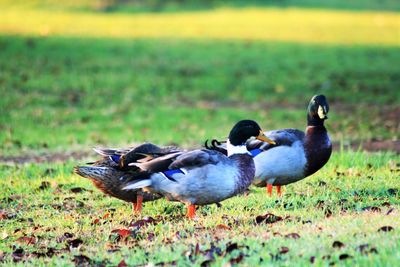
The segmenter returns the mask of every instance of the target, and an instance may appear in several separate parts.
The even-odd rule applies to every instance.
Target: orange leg
[[[282,194],[281,190],[281,186],[280,185],[276,186],[277,190],[278,197],[279,196],[283,195]]]
[[[267,194],[270,196],[272,196],[272,192],[273,186],[272,184],[267,184]]]
[[[195,215],[196,209],[195,205],[188,205],[187,210],[187,217],[190,219],[194,219]]]
[[[137,205],[135,202],[132,202],[132,209],[133,213],[135,213]]]
[[[137,202],[135,206],[134,205],[134,210],[135,212],[140,214],[142,210],[143,195],[142,197],[142,195],[137,195]]]

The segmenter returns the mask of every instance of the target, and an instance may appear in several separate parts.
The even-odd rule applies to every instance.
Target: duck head
[[[264,135],[264,134],[260,127],[255,121],[251,120],[242,120],[236,123],[230,132],[227,143],[228,156],[235,154],[239,154],[249,153],[246,147],[246,142],[251,138],[255,138],[262,141],[267,142],[271,144],[275,144],[275,142]]]
[[[307,113],[308,126],[317,126],[322,125],[324,124],[324,120],[328,119],[327,115],[329,111],[329,106],[325,96],[323,95],[316,95],[312,97],[308,106],[308,115]]]

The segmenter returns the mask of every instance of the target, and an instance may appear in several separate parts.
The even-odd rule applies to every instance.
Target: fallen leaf
[[[77,248],[84,243],[83,242],[81,239],[77,238],[78,239],[69,240],[68,239],[67,244],[70,249],[73,248]]]
[[[118,267],[127,267],[128,266],[124,260],[121,260],[117,266]]]
[[[392,208],[388,210],[386,214],[387,215],[388,215],[394,211],[394,208]]]
[[[260,215],[256,217],[256,223],[259,224],[263,223],[263,222],[267,224],[271,224],[275,223],[279,221],[282,221],[282,217],[280,216],[275,215],[270,213],[268,213],[264,215]]]
[[[88,257],[84,255],[78,255],[74,256],[74,258],[73,262],[74,262],[76,266],[91,266],[92,264],[92,260]]]
[[[158,223],[154,218],[150,217],[145,217],[144,219],[140,220],[134,222],[132,221],[129,226],[131,227],[140,228],[149,224],[156,224]]]
[[[44,190],[50,188],[51,185],[50,182],[46,181],[42,181],[40,187],[39,185],[38,190]]]
[[[287,247],[281,247],[279,253],[281,254],[285,254],[289,252],[289,248]]]
[[[382,232],[389,232],[394,230],[395,229],[391,226],[384,226],[380,228],[379,227],[378,232],[384,231]]]
[[[30,245],[32,245],[36,243],[36,238],[32,236],[28,237],[29,236],[22,236],[24,237],[20,237],[15,241],[21,244]]]
[[[339,260],[343,260],[348,259],[353,257],[347,254],[342,254],[339,256]]]
[[[300,235],[296,233],[290,233],[286,235],[285,234],[285,238],[299,239],[300,237]]]
[[[224,224],[218,224],[216,227],[216,229],[221,230],[231,230],[231,227],[228,226]]]
[[[328,208],[326,210],[325,208],[324,214],[326,218],[327,216],[327,218],[332,216],[332,211]]]
[[[237,257],[230,259],[230,264],[235,265],[233,264],[238,264],[243,260],[244,256],[241,252]]]
[[[80,187],[73,187],[75,188],[72,188],[69,190],[73,193],[80,193],[84,191],[88,191],[84,188]]]
[[[231,243],[233,244],[229,244],[226,249],[226,252],[227,254],[232,252],[233,250],[237,250],[238,248],[238,247],[237,243]]]
[[[6,212],[2,210],[0,210],[0,220],[8,219],[8,216]]]
[[[370,248],[369,244],[363,244],[358,247],[357,247],[356,251],[357,250],[362,254],[374,253],[378,253],[376,248],[374,247]]]
[[[364,211],[368,211],[377,212],[381,212],[381,209],[379,207],[373,206],[368,206],[361,209]]]
[[[126,229],[114,229],[116,230],[112,230],[111,233],[117,233],[120,237],[124,238],[130,236],[132,232],[130,231],[132,230]]]
[[[332,245],[333,248],[341,248],[345,247],[345,244],[340,241],[334,241]]]
[[[15,249],[12,253],[12,257],[14,262],[17,262],[22,260],[24,256],[24,250],[22,248],[19,248]]]

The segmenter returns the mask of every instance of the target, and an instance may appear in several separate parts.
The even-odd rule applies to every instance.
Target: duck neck
[[[228,157],[233,155],[236,154],[246,154],[250,155],[250,153],[247,149],[246,145],[245,144],[241,145],[236,145],[236,146],[231,144],[230,140],[228,138],[227,143],[227,153]]]
[[[307,126],[320,126],[324,127],[324,119],[317,118],[313,116],[310,116],[310,114],[307,114]]]
[[[305,171],[305,175],[307,176],[312,174],[319,170],[329,160],[332,150],[332,145],[330,141],[329,136],[326,129],[323,124],[321,125],[311,125],[307,126],[305,134],[304,145],[305,152],[307,160],[307,165]]]

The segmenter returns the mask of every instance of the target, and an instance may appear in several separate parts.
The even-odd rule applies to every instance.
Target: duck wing
[[[116,163],[119,167],[123,169],[128,167],[131,163],[142,162],[146,162],[158,157],[166,155],[180,151],[177,147],[171,146],[164,147],[160,147],[151,143],[144,143],[135,147],[123,148],[94,148],[94,151],[102,156],[111,160]]]
[[[274,145],[255,139],[257,140],[252,140],[250,141],[246,144],[249,151],[255,150],[256,149],[260,149],[264,151],[278,146],[291,146],[294,142],[303,140],[305,136],[304,132],[296,129],[288,128],[290,129],[283,129],[264,132],[265,135],[269,138],[276,142],[276,144]]]
[[[160,172],[164,171],[168,169],[171,163],[173,163],[175,159],[184,153],[185,152],[173,152],[175,153],[166,154],[166,155],[151,159],[145,162],[137,162],[129,163],[129,166],[134,166],[138,168],[143,172],[152,173]]]
[[[208,164],[216,164],[222,161],[227,161],[228,159],[224,154],[220,152],[215,150],[204,149],[196,150],[184,153],[180,155],[169,165],[169,169],[192,168],[201,167]]]
[[[161,157],[179,152],[182,151],[178,148],[173,146],[161,147],[158,146],[151,143],[145,143],[143,144],[138,146],[132,149],[123,155],[120,161],[120,165],[123,166],[129,166],[130,163],[139,162],[146,162],[151,161],[156,158]]]

